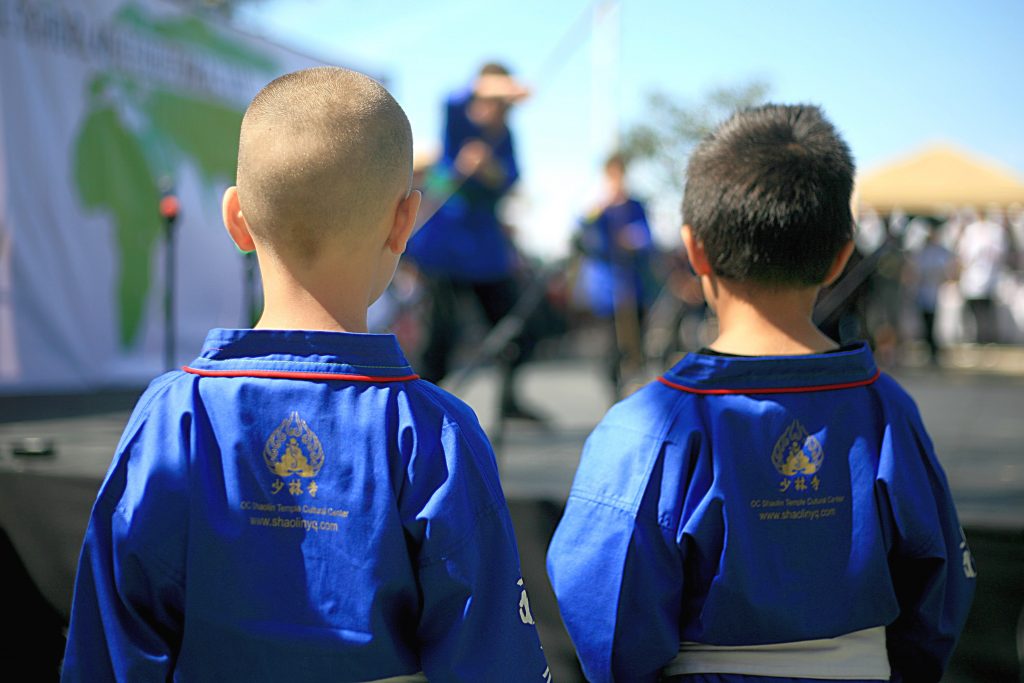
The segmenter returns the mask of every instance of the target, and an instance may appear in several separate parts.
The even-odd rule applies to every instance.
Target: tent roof
[[[948,145],[932,145],[918,152],[858,177],[856,185],[856,200],[862,205],[872,207],[883,213],[898,208],[911,213],[935,213],[965,206],[985,207],[991,205],[1006,206],[1015,203],[1024,204],[1024,181],[1015,173],[993,162]]]

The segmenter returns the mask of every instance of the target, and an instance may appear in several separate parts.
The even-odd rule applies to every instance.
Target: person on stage
[[[516,251],[498,216],[498,205],[519,178],[513,135],[507,120],[511,107],[528,96],[528,89],[513,78],[505,65],[490,63],[483,65],[471,86],[450,95],[447,99],[443,148],[440,161],[431,169],[432,185],[445,184],[445,201],[410,241],[408,254],[425,276],[430,301],[428,338],[422,356],[422,376],[438,383],[449,373],[453,353],[459,338],[459,300],[468,295],[477,301],[491,327],[507,315],[522,293],[516,275]],[[540,417],[521,404],[515,392],[515,372],[530,357],[537,340],[528,323],[505,350],[501,359],[503,382],[501,409],[503,416],[539,421]]]

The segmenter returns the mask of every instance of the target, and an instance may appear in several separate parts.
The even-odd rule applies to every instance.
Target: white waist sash
[[[763,645],[731,646],[718,646],[692,642],[681,642],[679,654],[663,669],[664,676],[701,673],[715,673],[842,680],[854,679],[889,680],[890,674],[885,637],[885,628],[880,626],[831,638]]]

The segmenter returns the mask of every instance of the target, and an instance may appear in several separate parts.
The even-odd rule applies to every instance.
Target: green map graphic
[[[113,219],[117,259],[117,309],[119,313],[119,341],[125,349],[138,342],[152,281],[151,270],[156,250],[163,237],[164,223],[158,212],[161,178],[174,177],[182,164],[192,164],[208,184],[220,179],[233,182],[237,157],[238,132],[243,112],[241,108],[215,99],[146,82],[122,72],[98,72],[89,84],[87,112],[76,137],[73,153],[73,178],[84,208],[109,214]],[[212,60],[246,66],[259,71],[273,72],[277,68],[273,60],[243,44],[232,41],[193,16],[164,19],[151,18],[136,4],[128,4],[116,15],[114,24],[134,31],[152,41],[164,41]]]

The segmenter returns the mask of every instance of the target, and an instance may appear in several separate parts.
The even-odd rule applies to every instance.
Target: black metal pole
[[[252,327],[256,324],[260,316],[260,310],[258,306],[256,291],[256,276],[257,264],[255,252],[247,252],[243,255],[244,263],[244,276],[245,280],[244,289],[244,298],[243,305],[245,320],[245,326]]]
[[[160,200],[159,209],[164,222],[165,230],[164,235],[165,239],[164,316],[164,364],[166,369],[171,370],[174,366],[176,329],[175,331],[174,298],[175,290],[174,225],[179,213],[179,205],[178,200],[171,192],[166,192]]]
[[[174,252],[173,248],[174,238],[173,221],[167,219],[165,227],[165,281],[164,314],[165,341],[164,345],[165,355],[165,366],[169,371],[173,366],[175,354],[174,305],[174,291],[175,287],[174,276]]]

